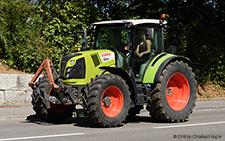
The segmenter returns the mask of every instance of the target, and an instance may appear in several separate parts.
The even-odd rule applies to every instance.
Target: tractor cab
[[[94,49],[107,49],[111,50],[115,52],[116,66],[117,67],[127,70],[132,67],[136,82],[141,82],[143,78],[144,71],[153,58],[158,54],[164,51],[163,34],[163,29],[166,22],[162,20],[146,19],[139,20],[122,20],[106,21],[95,23],[91,26],[96,30]]]

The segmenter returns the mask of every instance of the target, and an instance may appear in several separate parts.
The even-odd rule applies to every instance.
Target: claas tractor
[[[151,117],[160,122],[181,122],[186,121],[193,110],[195,106],[196,96],[196,87],[197,83],[191,67],[192,63],[188,58],[165,52],[163,33],[167,23],[163,15],[161,19],[118,20],[104,21],[91,24],[89,29],[95,33],[94,43],[91,47],[87,47],[86,31],[84,29],[85,37],[79,40],[84,44],[80,51],[69,54],[61,58],[59,65],[59,70],[55,72],[51,59],[46,58],[41,65],[34,76],[29,85],[33,89],[32,98],[32,104],[37,116],[46,121],[51,122],[59,122],[71,117],[74,112],[77,105],[82,105],[85,115],[94,125],[102,127],[115,127],[121,125],[128,117],[133,117],[145,107],[149,112]],[[45,68],[47,74],[41,76],[36,83],[36,80]]]

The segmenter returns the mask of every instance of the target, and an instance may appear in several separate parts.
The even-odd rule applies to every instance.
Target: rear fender
[[[188,58],[171,54],[166,53],[162,53],[158,55],[151,61],[146,70],[143,78],[143,83],[148,83],[153,84],[159,82],[159,78],[162,72],[167,65],[171,62],[173,62],[177,60],[182,61],[188,63],[189,66],[192,66],[192,63]]]

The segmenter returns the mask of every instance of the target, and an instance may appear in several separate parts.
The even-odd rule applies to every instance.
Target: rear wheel
[[[194,75],[191,68],[185,63],[181,61],[177,61],[169,64],[163,71],[155,88],[152,90],[151,95],[151,103],[146,108],[150,111],[150,115],[157,120],[162,121],[177,122],[186,120],[191,113],[195,105],[196,95],[196,90],[197,92],[196,85],[197,83],[194,77]]]
[[[92,80],[88,85],[87,105],[88,115],[89,119],[95,124],[99,126],[108,127],[116,126],[120,125],[127,115],[130,107],[130,94],[129,89],[125,81],[120,77],[116,75],[112,74],[104,74],[102,75],[97,77],[93,79]]]
[[[32,102],[33,108],[36,113],[37,116],[46,121],[51,122],[60,122],[66,119],[71,116],[72,116],[72,113],[74,110],[75,109],[73,105],[61,105],[53,104],[49,102],[41,96],[36,92],[38,91],[34,90],[32,96]],[[42,76],[44,77],[40,78],[36,85],[41,91],[48,94],[51,88],[49,81],[47,76]],[[54,80],[58,79],[57,78],[56,75],[53,75]]]

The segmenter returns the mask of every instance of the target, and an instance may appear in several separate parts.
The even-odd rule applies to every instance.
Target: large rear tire
[[[130,107],[130,94],[129,89],[126,83],[120,76],[112,74],[101,74],[103,75],[97,77],[93,79],[92,80],[88,85],[87,105],[88,115],[89,118],[95,125],[103,127],[114,127],[120,125],[125,119],[128,114],[128,111]]]
[[[157,120],[167,122],[176,122],[185,121],[189,116],[192,112],[192,111],[195,106],[197,88],[196,87],[197,83],[194,77],[196,77],[195,76],[188,64],[181,61],[176,61],[171,63],[163,70],[158,83],[157,83],[155,88],[152,90],[151,95],[151,103],[147,106],[147,110],[151,111],[150,112],[150,115]]]
[[[76,107],[72,105],[66,106],[68,105],[59,105],[53,104],[49,102],[37,93],[36,89],[34,89],[32,96],[32,102],[33,108],[36,113],[36,115],[42,119],[43,120],[49,122],[61,122],[68,118],[72,116],[72,112],[73,112],[75,108]],[[36,83],[36,87],[38,87],[43,92],[48,94],[51,88],[49,81],[47,76],[43,76],[43,77],[39,79],[40,80]],[[56,81],[57,77],[56,75],[53,75],[54,80]]]

